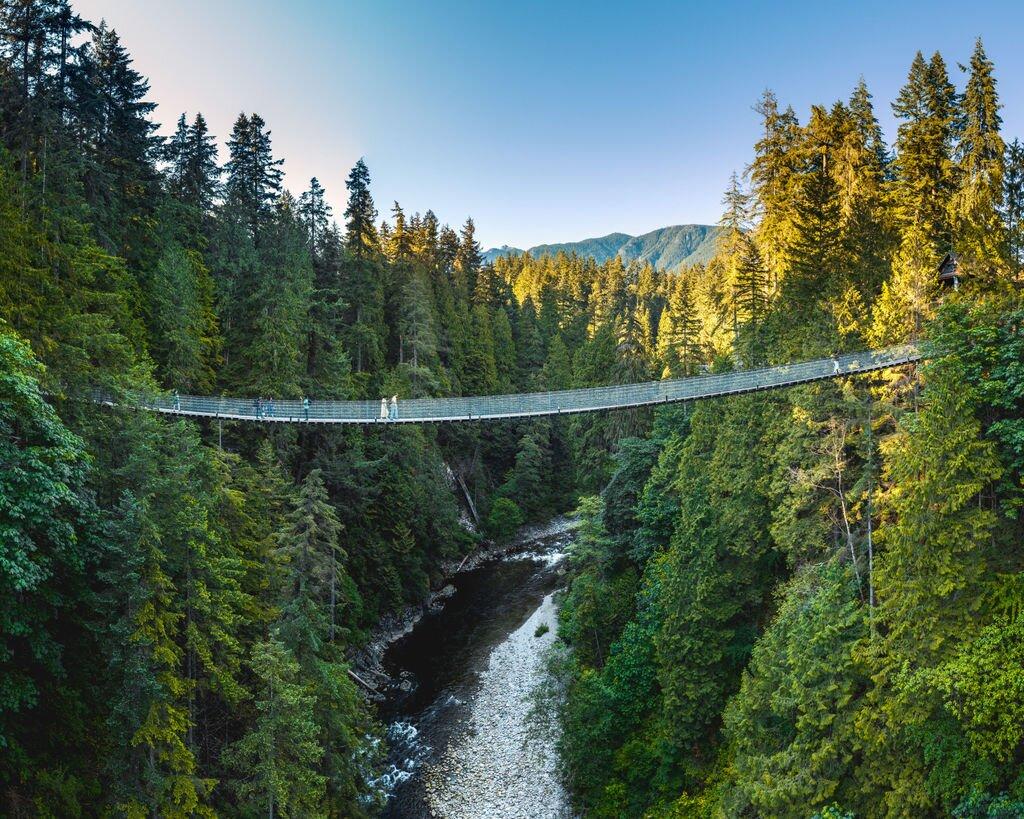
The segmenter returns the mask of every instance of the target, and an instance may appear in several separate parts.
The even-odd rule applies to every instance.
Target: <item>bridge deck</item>
[[[263,399],[262,411],[258,416],[256,399],[181,395],[176,399],[168,395],[142,398],[137,402],[141,408],[168,414],[273,423],[389,424],[398,423],[459,422],[565,414],[647,406],[753,392],[883,369],[918,361],[922,356],[914,346],[907,345],[838,356],[839,372],[830,358],[759,369],[697,376],[688,378],[537,393],[439,398],[399,399],[399,418],[391,420],[379,418],[380,401],[310,400],[308,415],[301,400]]]

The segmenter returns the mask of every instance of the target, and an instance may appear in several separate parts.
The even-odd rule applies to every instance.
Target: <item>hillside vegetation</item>
[[[1024,149],[1003,142],[993,67],[979,40],[957,90],[940,55],[916,56],[893,110],[900,123],[894,147],[885,144],[863,82],[847,101],[812,108],[802,121],[768,92],[759,104],[764,126],[748,170],[749,192],[735,178],[726,195],[720,251],[704,271],[692,271],[675,282],[657,336],[675,368],[695,359],[718,368],[785,361],[837,351],[915,340],[930,356],[925,366],[658,411],[651,434],[620,442],[613,476],[602,493],[580,502],[583,523],[559,632],[569,648],[555,665],[567,689],[562,758],[580,810],[593,817],[1014,817],[1024,815],[1024,520],[1024,367],[1021,299]],[[936,264],[950,250],[959,258],[960,288],[939,289]]]
[[[366,163],[328,171],[348,191],[345,213],[332,214],[320,180],[289,193],[268,125],[255,111],[238,114],[222,157],[201,113],[182,114],[170,138],[158,138],[148,86],[114,28],[82,19],[66,0],[0,0],[0,542],[0,814],[7,816],[367,816],[379,813],[382,733],[373,705],[346,662],[385,615],[421,601],[482,538],[464,527],[448,467],[463,478],[489,538],[578,505],[583,523],[564,603],[558,675],[565,686],[563,763],[578,806],[592,816],[1019,815],[1022,809],[1022,460],[1021,275],[1024,149],[1002,142],[993,68],[979,42],[959,93],[939,56],[917,57],[894,109],[901,123],[893,151],[883,144],[867,88],[800,121],[767,93],[749,183],[730,185],[712,259],[669,274],[649,258],[517,255],[484,263],[471,218],[456,230],[394,204],[381,220]],[[482,425],[392,426],[374,429],[194,421],[133,411],[127,397],[141,389],[262,397],[370,399],[564,389],[813,357],[914,339],[934,353],[927,367],[691,406]],[[960,256],[961,289],[939,292],[934,266],[950,248]],[[90,400],[97,386],[115,397],[115,407]]]
[[[537,245],[526,251],[508,247],[496,248],[485,251],[484,260],[490,263],[500,257],[527,253],[535,259],[544,256],[554,256],[560,253],[588,258],[600,263],[619,257],[625,263],[636,261],[650,264],[661,271],[675,271],[679,268],[707,264],[716,253],[718,237],[721,231],[720,227],[705,225],[675,225],[654,230],[638,236],[619,233],[573,242]]]

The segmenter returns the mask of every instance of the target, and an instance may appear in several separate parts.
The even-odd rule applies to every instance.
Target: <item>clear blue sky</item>
[[[639,233],[669,224],[718,221],[722,191],[732,171],[744,169],[759,129],[752,106],[767,86],[804,119],[809,104],[846,98],[860,75],[865,77],[890,140],[895,129],[888,105],[903,82],[915,50],[942,52],[962,87],[958,62],[966,62],[979,34],[996,64],[1007,136],[1024,136],[1024,2],[795,2],[753,3],[464,1],[460,0],[76,0],[76,8],[94,22],[103,17],[118,31],[151,85],[165,131],[182,111],[202,111],[222,141],[240,110],[260,112],[272,128],[275,152],[286,159],[287,184],[298,194],[314,174],[323,182],[340,217],[346,172],[361,155],[369,162],[377,206],[384,213],[396,198],[408,212],[433,208],[441,220],[456,225],[472,214],[484,247],[574,240],[616,231]]]

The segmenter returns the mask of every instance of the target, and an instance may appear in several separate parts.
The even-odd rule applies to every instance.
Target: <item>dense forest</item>
[[[1016,285],[1024,257],[1024,147],[1003,144],[993,68],[979,41],[958,91],[941,56],[917,57],[893,109],[901,124],[893,147],[886,146],[863,82],[846,103],[813,108],[805,124],[767,92],[759,107],[765,126],[748,172],[729,185],[716,258],[670,276],[645,263],[522,254],[483,264],[471,218],[455,231],[431,214],[377,213],[366,164],[329,170],[348,191],[345,213],[334,215],[318,179],[297,195],[286,190],[268,125],[255,111],[238,115],[222,156],[201,112],[182,113],[171,136],[160,137],[148,86],[114,28],[82,19],[65,0],[0,0],[0,791],[0,813],[12,816],[365,816],[378,812],[382,731],[346,660],[385,614],[422,600],[449,562],[527,522],[578,506],[581,520],[553,670],[564,686],[562,760],[579,809],[593,816],[1024,816],[1024,579],[1022,561],[1024,346]],[[914,339],[931,351],[926,366],[699,405],[495,424],[371,429],[194,422],[131,410],[138,389],[284,398],[369,398],[482,394],[620,383],[808,358]],[[940,291],[935,268],[947,251],[957,254],[962,287]],[[124,400],[102,407],[89,400],[96,387]]]
[[[668,301],[665,278],[647,266],[569,258],[484,265],[470,219],[456,233],[430,213],[406,215],[397,202],[381,221],[362,160],[346,175],[347,206],[336,222],[317,178],[298,196],[285,190],[269,127],[256,112],[239,114],[222,157],[201,113],[181,114],[170,138],[160,138],[148,87],[114,28],[82,19],[65,0],[1,0],[0,5],[0,665],[0,813],[13,816],[360,815],[375,813],[382,732],[345,661],[385,613],[422,601],[445,563],[476,549],[481,537],[504,538],[522,522],[571,509],[579,492],[597,492],[610,474],[617,440],[647,430],[643,414],[447,428],[396,426],[380,430],[197,423],[131,411],[131,396],[141,389],[286,398],[367,398],[489,393],[632,381],[658,371],[650,356],[659,315]],[[480,525],[466,525],[454,476],[473,499]],[[116,408],[89,400],[97,387],[115,397]]]
[[[727,189],[719,253],[706,269],[692,269],[666,285],[667,309],[655,324],[641,311],[636,320],[658,332],[644,350],[673,372],[785,361],[914,340],[931,356],[924,366],[659,411],[649,432],[620,442],[607,488],[580,501],[582,525],[559,629],[570,650],[554,660],[567,692],[561,753],[578,808],[588,816],[911,817],[1024,817],[1024,340],[1018,287],[1024,259],[1024,147],[1004,142],[993,65],[978,41],[958,89],[942,57],[917,54],[892,110],[899,124],[894,146],[886,145],[863,81],[847,101],[811,109],[804,122],[767,92],[758,106],[764,129],[746,174]],[[959,288],[939,288],[938,265],[948,252],[958,258]]]

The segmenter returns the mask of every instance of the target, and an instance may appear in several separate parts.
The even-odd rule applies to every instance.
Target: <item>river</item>
[[[408,680],[409,691],[384,704],[381,713],[388,726],[390,799],[384,815],[388,819],[519,819],[568,818],[568,800],[557,773],[557,728],[550,708],[535,709],[535,689],[545,678],[545,658],[558,626],[554,594],[563,582],[560,565],[571,534],[561,531],[524,544],[523,550],[460,574],[452,581],[455,591],[441,610],[426,615],[411,632],[390,647],[383,660],[390,674]]]

